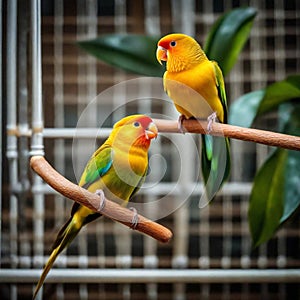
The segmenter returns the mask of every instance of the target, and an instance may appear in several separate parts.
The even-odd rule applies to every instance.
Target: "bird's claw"
[[[103,190],[101,189],[97,190],[96,190],[95,194],[97,194],[101,199],[100,198],[100,203],[98,211],[100,212],[104,209],[106,200],[105,201],[105,196]]]
[[[178,119],[178,129],[180,133],[185,134],[185,130],[183,126],[183,121],[187,119],[186,118],[184,115],[180,115]]]
[[[212,125],[216,120],[217,116],[216,112],[213,112],[212,114],[208,116],[207,120],[208,122],[207,127],[207,131],[209,134],[212,130]]]
[[[128,208],[132,211],[133,211],[133,215],[131,223],[131,227],[132,229],[136,229],[136,228],[138,224],[139,219],[137,211],[134,207],[133,207]]]

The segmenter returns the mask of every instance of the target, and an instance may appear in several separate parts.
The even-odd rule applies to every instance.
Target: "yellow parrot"
[[[144,182],[148,167],[148,150],[152,139],[157,137],[158,132],[156,126],[150,117],[143,115],[133,115],[124,118],[115,124],[111,133],[107,140],[96,151],[92,156],[86,166],[80,179],[79,186],[85,188],[91,192],[98,193],[102,196],[104,195],[109,199],[125,206],[129,200],[139,189]],[[46,277],[57,257],[72,241],[80,231],[83,226],[96,219],[102,215],[95,212],[86,207],[75,202],[73,206],[70,219],[67,222],[60,230],[54,243],[52,252],[47,262],[34,292],[33,298],[34,300]]]
[[[225,87],[222,72],[218,65],[215,61],[210,61],[196,40],[187,35],[179,33],[174,33],[163,37],[158,41],[156,57],[159,62],[166,61],[166,71],[163,77],[163,82],[164,88],[168,95],[173,101],[176,108],[180,114],[178,126],[183,133],[182,124],[183,119],[188,119],[192,118],[201,119],[208,119],[208,134],[211,128],[211,123],[217,119],[223,123],[227,123],[227,105]],[[230,152],[229,139],[221,137],[213,137],[209,135],[202,135],[202,150],[201,155],[202,173],[205,185],[206,197],[208,201],[212,199],[221,186],[224,181],[228,178],[230,170]]]

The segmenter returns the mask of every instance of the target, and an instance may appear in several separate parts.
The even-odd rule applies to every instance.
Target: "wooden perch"
[[[274,146],[288,149],[293,150],[300,150],[300,137],[268,131],[241,127],[215,122],[212,123],[211,130],[209,133],[207,129],[208,122],[204,120],[196,120],[193,119],[189,120],[183,120],[183,128],[188,132],[193,133],[208,134],[216,136],[223,136],[231,138],[236,139],[264,144],[270,146]],[[178,122],[174,120],[169,120],[153,119],[154,122],[158,128],[158,132],[180,133],[178,126]]]
[[[88,207],[92,210],[132,228],[132,221],[134,212],[126,208],[122,207],[116,203],[106,199],[105,206],[101,209],[100,204],[102,199],[97,195],[72,183],[53,169],[43,156],[33,156],[30,162],[32,169],[39,175],[53,188],[64,196],[70,199]],[[183,127],[186,132],[202,134],[208,134],[216,136],[221,136],[264,144],[270,146],[280,147],[292,150],[300,150],[300,137],[283,134],[262,130],[241,127],[213,122],[209,133],[207,129],[208,122],[204,120],[183,120]],[[168,242],[172,237],[172,232],[168,229],[157,223],[147,219],[139,214],[138,219],[138,223],[134,229],[149,235],[162,242]],[[153,119],[160,132],[177,133],[181,133],[178,127],[178,122],[174,120]]]
[[[57,191],[64,196],[85,206],[96,212],[98,212],[107,217],[123,224],[131,228],[132,228],[132,220],[134,215],[133,211],[121,206],[114,202],[106,199],[104,207],[100,210],[101,198],[96,194],[92,193],[85,189],[71,182],[60,174],[47,162],[43,156],[33,156],[30,161],[31,168],[46,182]],[[172,232],[163,226],[140,215],[138,215],[138,222],[134,229],[144,233],[158,240],[158,241],[166,243],[172,238]]]

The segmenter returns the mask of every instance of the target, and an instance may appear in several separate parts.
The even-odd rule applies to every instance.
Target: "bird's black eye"
[[[170,44],[170,46],[175,47],[176,45],[176,41],[171,41]]]
[[[139,127],[140,125],[140,123],[138,122],[134,122],[133,126],[134,124],[134,127]]]

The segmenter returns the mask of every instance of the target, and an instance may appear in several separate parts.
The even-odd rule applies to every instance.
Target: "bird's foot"
[[[131,223],[131,227],[132,229],[136,229],[136,228],[138,224],[139,219],[137,211],[134,207],[133,207],[128,208],[132,211],[133,211],[133,217]]]
[[[183,121],[187,119],[186,118],[184,115],[180,115],[178,119],[178,123],[177,127],[178,125],[178,130],[183,134],[185,134],[185,130],[183,126]]]
[[[212,114],[208,116],[207,120],[208,122],[207,127],[207,131],[209,134],[212,130],[212,124],[216,121],[217,117],[217,113],[215,112],[212,113]]]
[[[100,190],[96,190],[95,194],[97,194],[100,198],[100,203],[98,211],[100,212],[104,209],[106,200],[105,197],[104,193],[102,189],[98,189]]]

